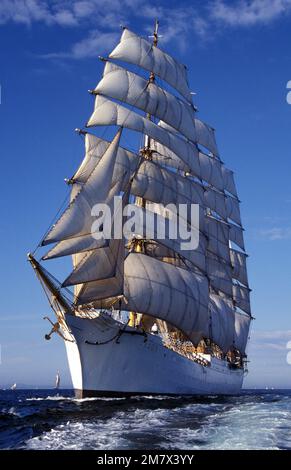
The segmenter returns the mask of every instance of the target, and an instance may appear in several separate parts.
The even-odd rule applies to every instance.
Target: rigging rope
[[[44,234],[40,241],[37,245],[35,249],[32,253],[33,256],[42,245],[41,244],[48,234],[49,233],[54,222],[63,209],[69,197],[69,192],[68,192],[63,201],[57,212],[51,221],[48,228]]]

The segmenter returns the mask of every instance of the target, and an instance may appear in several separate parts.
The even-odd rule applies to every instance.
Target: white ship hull
[[[95,319],[88,319],[67,315],[66,320],[76,342],[66,342],[67,355],[74,389],[77,397],[81,398],[89,396],[151,394],[182,395],[204,395],[219,394],[223,395],[238,394],[241,390],[243,379],[243,371],[239,369],[230,369],[226,362],[212,357],[211,366],[205,367],[163,346],[161,337],[150,334],[146,336],[139,334],[129,334],[137,330],[126,327],[127,333],[123,333],[118,340],[114,339],[106,344],[99,345],[93,343],[103,343],[116,336],[123,325],[109,317],[101,316]]]

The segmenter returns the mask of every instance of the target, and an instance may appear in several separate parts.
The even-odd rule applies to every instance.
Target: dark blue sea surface
[[[201,398],[169,397],[94,398],[80,400],[74,399],[72,391],[62,390],[58,391],[46,390],[0,391],[0,449],[7,449],[178,449],[291,449],[291,390],[246,391],[237,397],[205,397]]]

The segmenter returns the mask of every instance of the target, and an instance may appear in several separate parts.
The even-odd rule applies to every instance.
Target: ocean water
[[[183,449],[187,450],[208,449],[291,449],[291,391],[246,391],[238,397],[206,397],[200,398],[170,397],[140,397],[122,398],[74,399],[72,391],[30,390],[0,391],[0,449],[158,449]]]

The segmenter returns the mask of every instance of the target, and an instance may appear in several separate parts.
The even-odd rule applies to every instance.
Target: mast
[[[145,158],[151,159],[150,142],[150,136],[146,135],[145,136],[145,143],[144,154]],[[156,18],[155,23],[155,25],[153,35],[153,40],[152,45],[153,47],[157,47],[158,43],[158,36],[159,22]],[[154,83],[155,81],[155,75],[153,71],[150,72],[149,80],[149,84]],[[147,119],[151,121],[152,118],[150,113],[147,113]]]
[[[145,134],[144,143],[144,147],[141,151],[141,153],[146,160],[152,160],[152,152],[150,148],[151,140],[149,135]],[[129,315],[129,326],[134,327],[141,321],[142,315],[130,310]],[[155,25],[153,33],[153,38],[152,47],[157,47],[158,43],[158,35],[159,23],[157,19],[155,21]],[[143,250],[143,241],[136,241],[135,239],[134,244],[135,251],[140,254]],[[145,209],[146,207],[146,201],[144,198],[136,196],[136,204]],[[155,82],[155,74],[151,70],[149,78],[149,85]],[[146,113],[146,118],[151,121],[152,117],[150,113]]]

